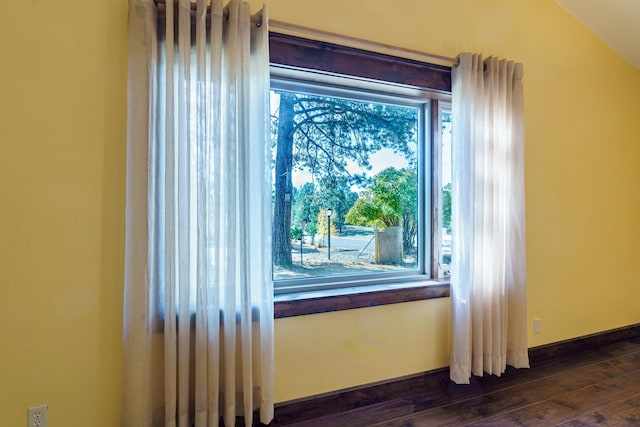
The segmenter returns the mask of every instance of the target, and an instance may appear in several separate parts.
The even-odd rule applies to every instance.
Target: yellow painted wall
[[[395,378],[448,365],[449,333],[449,298],[438,299],[282,319],[276,320],[275,348],[275,401],[285,401],[304,396]]]
[[[0,9],[0,230],[0,426],[26,426],[26,407],[43,403],[50,404],[50,425],[103,427],[119,425],[120,399],[126,104],[126,0],[107,0],[98,2],[29,0],[1,2]],[[542,318],[542,334],[529,336],[531,347],[640,322],[640,288],[635,270],[640,212],[640,168],[636,167],[640,154],[640,75],[551,0],[303,0],[268,0],[272,18],[418,50],[453,56],[462,51],[477,51],[518,60],[525,63],[528,318]],[[445,366],[448,352],[448,299],[443,299],[276,320],[276,401],[282,401]]]
[[[49,426],[80,427],[84,426],[111,427],[119,425],[122,340],[122,296],[125,183],[127,0],[92,1],[68,0],[61,2],[29,0],[0,2],[0,190],[0,427],[23,427],[27,425],[27,406],[49,404]]]

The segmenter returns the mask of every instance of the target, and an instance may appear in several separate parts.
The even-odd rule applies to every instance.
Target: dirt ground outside
[[[326,239],[322,244],[316,245],[308,238],[301,240],[292,240],[292,265],[286,268],[277,266],[274,269],[274,279],[279,280],[307,277],[324,276],[348,275],[387,271],[399,271],[416,267],[416,255],[405,255],[403,264],[393,265],[375,264],[374,251],[375,245],[373,229],[366,227],[344,226],[343,232],[331,237],[330,259]]]

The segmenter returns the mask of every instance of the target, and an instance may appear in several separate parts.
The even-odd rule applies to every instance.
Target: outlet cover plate
[[[541,319],[534,319],[534,332],[535,334],[539,334],[541,331]]]
[[[48,405],[42,405],[35,407],[30,407],[28,410],[28,427],[48,427]]]

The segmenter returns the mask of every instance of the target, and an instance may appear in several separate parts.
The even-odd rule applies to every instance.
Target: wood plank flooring
[[[474,378],[470,385],[443,384],[440,390],[418,390],[413,394],[352,410],[294,423],[284,424],[273,424],[301,427],[359,427],[376,426],[399,427],[466,426],[640,426],[640,338],[633,338],[574,354],[566,354],[523,370],[510,369],[500,378],[492,377]]]

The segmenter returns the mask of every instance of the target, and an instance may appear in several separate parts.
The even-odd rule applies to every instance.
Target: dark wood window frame
[[[448,279],[441,281],[430,281],[428,285],[423,283],[411,284],[395,283],[391,285],[363,286],[359,287],[295,293],[276,295],[274,305],[274,318],[282,318],[303,315],[377,306],[380,305],[401,303],[446,297],[450,297],[450,287]]]
[[[270,61],[273,65],[331,73],[411,86],[447,95],[451,94],[451,68],[354,48],[272,32],[270,36]],[[280,318],[311,314],[446,297],[450,296],[449,279],[417,282],[353,287],[315,291],[307,291],[275,295],[274,318]]]
[[[347,76],[352,76],[385,82],[401,84],[447,94],[451,94],[451,68],[364,50],[272,32],[269,36],[270,63],[277,65],[319,71]]]

